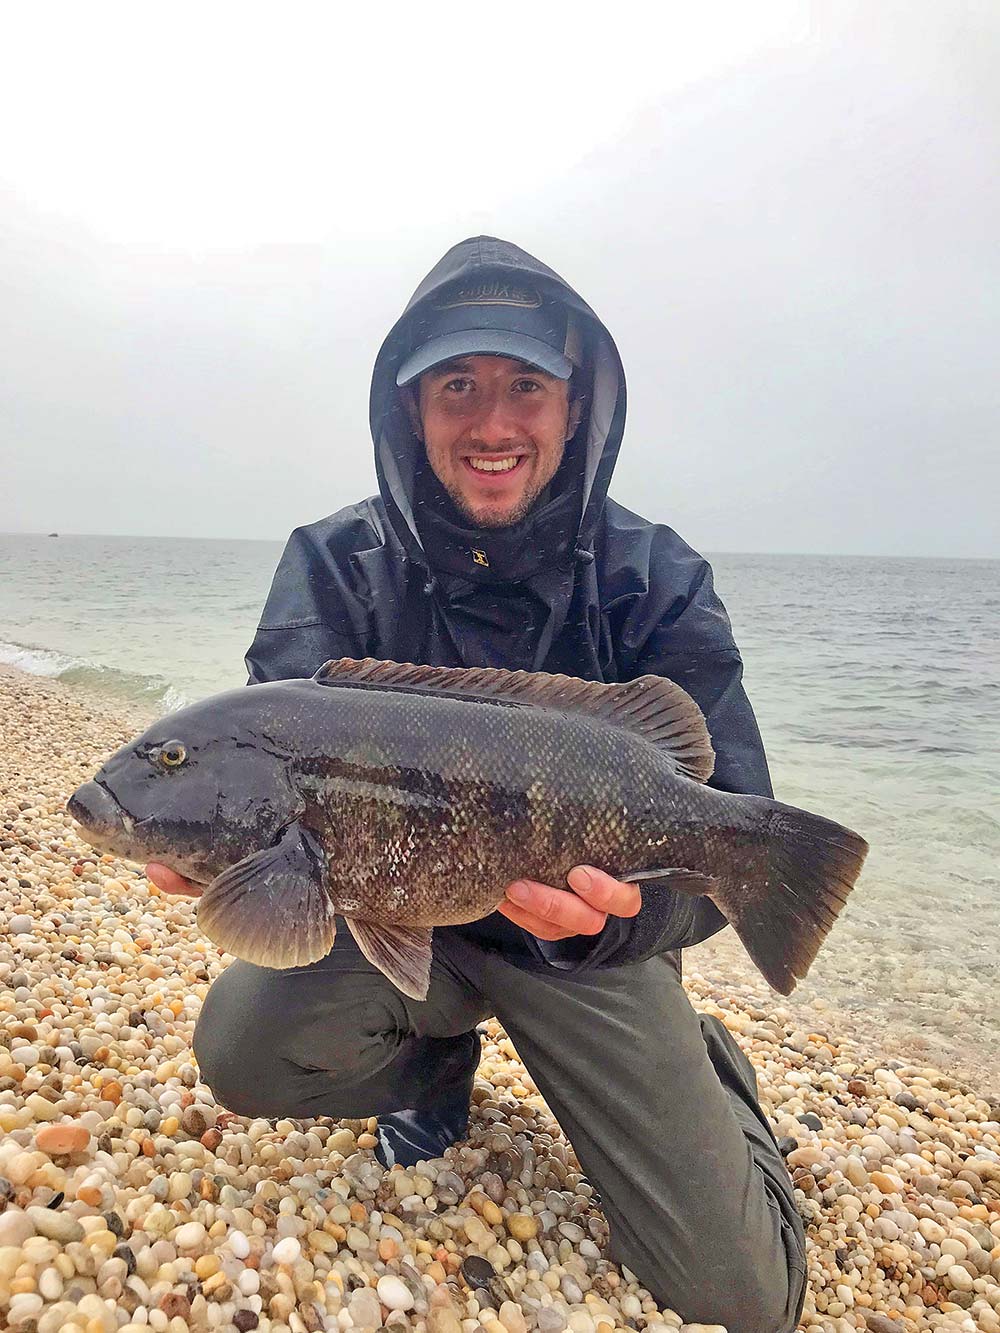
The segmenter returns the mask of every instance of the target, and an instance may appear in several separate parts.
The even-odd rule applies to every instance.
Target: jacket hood
[[[463,555],[462,576],[480,584],[530,580],[554,562],[568,568],[575,559],[590,560],[593,541],[622,439],[626,408],[626,383],[620,355],[608,330],[579,294],[554,271],[512,243],[488,236],[463,240],[445,254],[422,281],[384,341],[375,362],[370,397],[370,419],[379,489],[391,524],[411,561],[431,570],[443,559],[445,569],[455,570],[454,556]],[[581,386],[585,397],[582,419],[554,479],[523,521],[508,528],[479,533],[461,521],[437,523],[434,553],[425,551],[418,522],[419,478],[426,469],[423,446],[413,433],[395,382],[398,368],[410,351],[427,306],[445,286],[477,276],[516,276],[566,304],[580,317],[584,332],[585,361]],[[491,551],[489,569],[474,565],[468,551],[478,545]]]

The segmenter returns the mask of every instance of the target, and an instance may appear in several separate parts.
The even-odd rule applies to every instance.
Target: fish
[[[708,897],[718,906],[770,986],[786,996],[807,972],[857,880],[869,847],[861,836],[833,820],[763,797],[730,793],[706,785],[716,761],[704,715],[688,693],[666,677],[647,675],[613,685],[553,674],[343,658],[325,662],[314,675],[229,690],[169,713],[111,756],[66,805],[92,846],[141,863],[157,861],[204,888],[196,907],[197,924],[216,945],[238,958],[273,970],[306,966],[330,952],[342,917],[365,957],[405,995],[423,1001],[429,988],[434,928],[468,923],[493,913],[515,879],[562,886],[571,867],[590,864],[625,882],[660,881],[681,894]]]

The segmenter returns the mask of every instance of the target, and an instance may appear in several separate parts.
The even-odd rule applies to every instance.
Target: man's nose
[[[493,399],[483,403],[471,429],[473,439],[487,447],[498,447],[510,442],[518,437],[519,432],[515,414],[511,411],[510,406],[501,399]]]

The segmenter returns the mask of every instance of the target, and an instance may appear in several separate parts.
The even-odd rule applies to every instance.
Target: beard
[[[469,504],[461,490],[457,488],[445,487],[450,500],[460,515],[474,527],[484,530],[497,530],[513,526],[521,522],[534,506],[548,483],[544,483],[528,489],[512,508],[499,512],[491,507],[480,508]]]

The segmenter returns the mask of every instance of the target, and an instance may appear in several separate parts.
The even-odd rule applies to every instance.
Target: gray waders
[[[197,1026],[193,1044],[202,1077],[222,1106],[248,1117],[381,1117],[402,1164],[437,1156],[465,1132],[479,1045],[476,1024],[493,1015],[502,1023],[598,1193],[610,1228],[610,1258],[629,1267],[658,1302],[690,1322],[723,1324],[733,1333],[792,1333],[801,1312],[807,1286],[804,1235],[789,1174],[758,1100],[754,1069],[722,1023],[695,1011],[681,985],[678,956],[667,954],[636,964],[569,975],[553,969],[530,971],[448,929],[435,932],[432,984],[426,1002],[405,997],[363,957],[345,928],[329,956],[306,968],[278,971],[234,961],[209,989]]]

